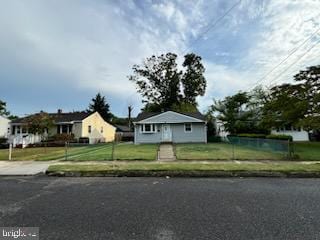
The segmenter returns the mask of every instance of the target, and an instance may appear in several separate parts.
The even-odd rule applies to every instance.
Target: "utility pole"
[[[129,105],[128,108],[128,126],[131,131],[131,114],[133,109],[132,105]]]

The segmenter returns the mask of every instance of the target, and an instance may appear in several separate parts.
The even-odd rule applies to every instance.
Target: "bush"
[[[83,137],[79,138],[79,143],[89,143],[89,138],[87,137]]]
[[[283,140],[287,140],[291,141],[293,140],[292,136],[288,135],[267,135],[266,138],[268,139]]]
[[[207,142],[222,142],[222,138],[219,136],[208,136],[207,138]]]
[[[264,134],[260,134],[246,133],[242,133],[244,134],[239,134],[236,136],[240,137],[255,138],[266,138],[266,135]]]
[[[56,141],[62,141],[66,142],[73,141],[74,139],[74,134],[60,133],[62,134],[57,134],[53,136],[53,140]]]
[[[0,140],[0,144],[4,144],[7,143],[8,139],[6,138],[2,138],[1,136]]]

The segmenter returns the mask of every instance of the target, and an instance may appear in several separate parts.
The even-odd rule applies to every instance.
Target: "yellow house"
[[[60,110],[56,113],[49,113],[49,116],[53,119],[54,123],[54,127],[49,129],[48,136],[52,136],[56,134],[73,134],[75,139],[78,140],[81,138],[87,138],[90,144],[105,142],[109,142],[114,141],[115,137],[116,128],[104,120],[98,112],[93,113],[81,112],[74,112],[64,113]],[[41,141],[41,138],[37,135],[32,134],[28,132],[26,125],[27,119],[27,118],[33,115],[13,120],[10,124],[11,133],[10,138],[11,142],[15,145],[19,144],[23,144],[27,145],[36,143]]]
[[[82,120],[81,129],[81,137],[88,137],[90,143],[95,143],[99,141],[102,142],[109,142],[114,141],[116,128],[110,124],[105,121],[104,120],[98,112],[95,112],[84,119]]]

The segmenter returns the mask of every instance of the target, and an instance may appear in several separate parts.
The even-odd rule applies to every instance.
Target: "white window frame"
[[[192,128],[192,123],[184,123],[184,132],[187,133],[192,133],[193,127]],[[190,125],[190,131],[187,131],[186,129],[186,125]]]
[[[144,123],[146,124],[142,124],[140,128],[140,132],[144,134],[149,134],[156,133],[157,131],[157,126],[156,124],[148,123]],[[146,125],[150,125],[150,131],[146,131],[145,127]]]

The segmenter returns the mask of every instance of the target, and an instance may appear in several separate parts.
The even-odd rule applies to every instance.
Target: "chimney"
[[[62,109],[58,109],[57,113],[60,114],[62,114]]]

